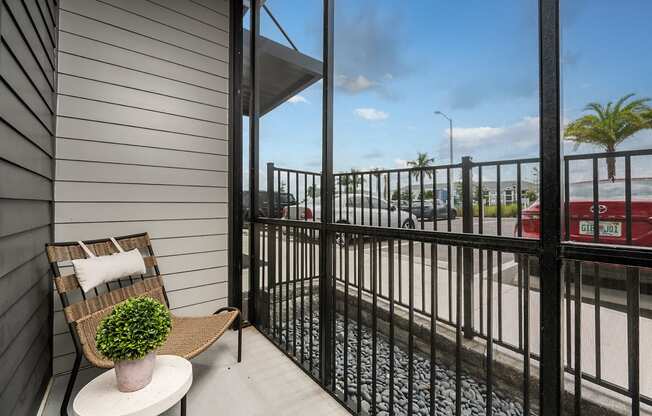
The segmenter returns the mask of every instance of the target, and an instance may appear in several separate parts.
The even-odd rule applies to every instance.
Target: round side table
[[[157,356],[154,372],[151,383],[144,388],[135,392],[123,393],[118,390],[114,370],[107,371],[94,379],[81,389],[74,399],[73,412],[76,416],[157,416],[181,401],[181,415],[186,416],[186,395],[192,383],[192,366],[189,361],[181,357],[169,355]]]

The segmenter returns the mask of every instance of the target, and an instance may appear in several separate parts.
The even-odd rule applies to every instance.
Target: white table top
[[[123,393],[118,390],[114,370],[109,370],[97,377],[81,389],[75,398],[73,405],[73,412],[77,416],[157,416],[173,406],[185,396],[192,383],[192,366],[189,361],[181,357],[169,355],[157,356],[154,372],[151,383],[144,388],[135,392]]]

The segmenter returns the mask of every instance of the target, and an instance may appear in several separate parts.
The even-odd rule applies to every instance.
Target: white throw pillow
[[[94,256],[81,241],[80,244],[89,255],[89,258],[72,260],[72,262],[77,279],[83,291],[87,292],[101,284],[125,277],[147,273],[143,258],[139,250],[135,249],[125,252],[121,248],[114,240],[114,243],[121,252],[106,256]]]

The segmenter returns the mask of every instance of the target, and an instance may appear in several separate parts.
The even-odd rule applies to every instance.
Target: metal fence
[[[263,217],[256,222],[260,258],[257,308],[269,336],[318,378],[320,354],[329,354],[332,374],[332,390],[353,411],[417,414],[411,404],[397,406],[393,382],[395,344],[401,344],[410,361],[430,358],[430,389],[427,395],[413,391],[416,381],[413,366],[408,365],[407,400],[428,398],[428,414],[436,414],[436,369],[446,366],[454,375],[455,396],[453,413],[472,405],[461,394],[461,380],[467,377],[481,386],[483,405],[489,415],[496,403],[511,398],[522,414],[536,413],[539,404],[533,402],[540,347],[531,337],[538,332],[538,317],[532,315],[532,297],[539,297],[538,242],[523,237],[523,204],[537,199],[524,199],[524,168],[538,164],[538,158],[475,163],[465,156],[459,164],[400,169],[339,173],[334,175],[332,224],[321,224],[320,173],[267,166],[268,212],[281,213],[283,218]],[[652,405],[650,394],[641,394],[639,340],[640,315],[650,312],[640,306],[640,294],[652,295],[648,269],[598,263],[601,257],[565,261],[565,370],[575,378],[573,392],[575,413],[588,412],[606,404],[583,400],[582,387],[586,381],[630,399],[633,406]],[[623,313],[627,333],[628,380],[615,380],[603,370],[602,331],[605,311]],[[571,208],[568,202],[572,183],[571,164],[582,160],[591,160],[593,220],[600,224],[598,162],[605,154],[566,156],[565,229],[570,230]],[[319,232],[333,232],[330,261],[334,282],[330,299],[322,299],[319,295]],[[627,242],[632,244],[631,158],[652,152],[620,152],[614,156],[625,160],[625,194]],[[343,339],[333,338],[331,349],[319,349],[319,302],[330,302],[332,334],[343,333]],[[583,305],[591,305],[593,321],[592,365],[581,355],[588,348],[582,342]],[[380,407],[375,394],[362,395],[360,377],[371,379],[371,392],[377,392],[379,381],[390,393],[389,403]],[[495,210],[488,228],[484,207],[490,199],[484,186],[490,180],[495,186]],[[514,217],[505,217],[503,196],[505,183],[514,188]],[[520,366],[495,365],[495,350],[520,356]],[[298,203],[279,209],[274,193],[293,193]],[[455,363],[438,362],[436,346],[452,347]],[[362,364],[368,351],[361,347],[363,331],[370,331],[372,365]],[[462,338],[482,346],[485,352],[481,357],[466,348]],[[395,323],[404,321],[408,337],[396,340]],[[376,353],[379,336],[387,346],[390,356]],[[377,378],[385,359],[390,384]],[[454,331],[453,339],[440,338],[441,325]],[[472,366],[480,360],[485,367],[481,375]],[[435,208],[432,218],[425,216],[426,204]],[[349,349],[349,335],[354,336],[358,347]],[[516,262],[506,277],[505,263]],[[592,239],[601,243],[597,225]],[[514,377],[521,379],[520,389],[515,387]],[[609,299],[604,299],[603,290],[609,289]],[[507,170],[515,180],[505,179]],[[495,386],[503,396],[493,394]],[[350,326],[359,332],[350,335]],[[444,214],[437,212],[438,203]]]

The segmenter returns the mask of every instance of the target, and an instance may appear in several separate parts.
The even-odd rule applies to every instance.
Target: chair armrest
[[[225,311],[229,311],[233,312],[234,311],[238,313],[238,315],[240,315],[240,311],[238,308],[232,307],[230,307],[226,306],[228,307],[223,307],[217,310],[213,315],[216,315],[221,313]]]

